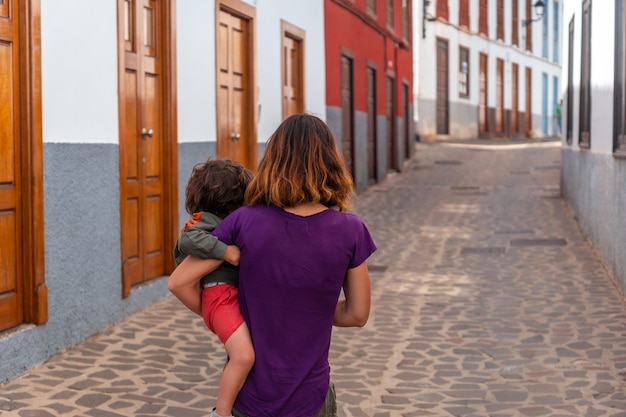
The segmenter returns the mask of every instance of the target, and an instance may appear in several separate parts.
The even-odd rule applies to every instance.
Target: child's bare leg
[[[249,332],[246,324],[244,322],[229,338],[225,343],[225,347],[229,360],[224,369],[220,381],[216,409],[217,414],[224,416],[230,416],[234,402],[250,371],[255,361],[255,356]]]

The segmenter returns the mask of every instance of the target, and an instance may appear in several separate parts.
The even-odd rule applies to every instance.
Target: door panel
[[[0,9],[0,178],[0,330],[14,327],[23,321],[23,288],[21,278],[21,222],[21,210],[19,197],[22,191],[19,174],[20,146],[20,95],[19,88],[20,82],[19,41],[18,22],[11,17],[18,15],[17,2],[4,1]]]
[[[218,111],[217,120],[217,157],[232,159],[240,162],[252,170],[256,165],[256,137],[255,130],[251,127],[254,123],[254,114],[252,113],[253,97],[252,85],[253,81],[251,65],[253,56],[251,23],[249,18],[235,14],[229,10],[219,9],[217,27],[217,107],[224,111]]]

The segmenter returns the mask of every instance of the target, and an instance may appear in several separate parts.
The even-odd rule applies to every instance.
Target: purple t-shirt
[[[278,207],[257,205],[252,207],[242,207],[226,217],[212,234],[225,243],[237,245],[241,251],[239,286],[239,297],[242,313],[251,333],[256,357],[256,362],[238,396],[235,406],[240,412],[256,417],[268,416],[314,417],[321,409],[328,390],[330,375],[328,359],[334,313],[347,270],[359,266],[377,249],[365,225],[356,215],[329,209],[311,216],[303,217],[285,211]]]

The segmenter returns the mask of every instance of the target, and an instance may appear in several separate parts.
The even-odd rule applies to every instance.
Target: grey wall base
[[[169,295],[166,277],[158,278],[135,288],[127,299],[122,298],[120,241],[119,158],[118,146],[113,144],[59,144],[45,143],[44,148],[44,211],[45,279],[48,290],[48,323],[39,326],[23,325],[3,333],[0,343],[0,384],[45,361],[54,355],[103,330],[113,323]]]
[[[616,159],[613,155],[574,150],[570,148],[562,148],[562,170],[561,185],[562,191],[575,213],[582,231],[589,237],[602,257],[606,266],[624,293],[626,289],[626,216],[624,212],[626,205],[626,186],[624,180],[626,176],[626,160]]]

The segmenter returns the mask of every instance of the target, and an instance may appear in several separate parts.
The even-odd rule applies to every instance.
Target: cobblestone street
[[[416,144],[416,154],[403,171],[375,185],[356,198],[352,209],[366,221],[379,249],[368,262],[372,280],[372,314],[364,329],[335,329],[331,349],[331,377],[337,387],[340,417],[408,417],[425,416],[508,417],[527,416],[626,417],[626,305],[589,242],[582,235],[571,210],[560,194],[560,142],[482,142]],[[197,417],[210,415],[225,357],[222,347],[200,320],[172,297],[136,314],[0,387],[0,415],[21,417],[82,416],[100,417],[147,416]]]

